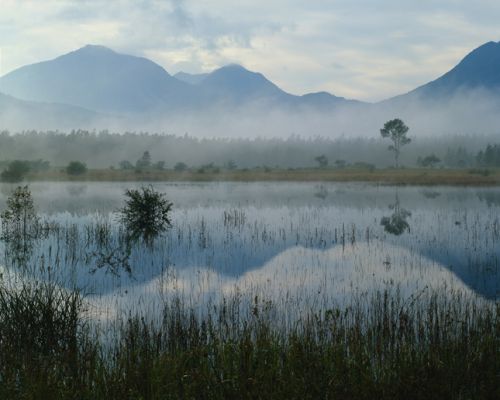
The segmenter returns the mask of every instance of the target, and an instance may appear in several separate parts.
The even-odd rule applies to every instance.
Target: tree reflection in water
[[[410,232],[410,226],[407,220],[411,215],[411,212],[403,208],[401,208],[399,198],[396,192],[395,199],[395,203],[390,205],[389,204],[389,209],[394,210],[392,215],[382,217],[381,221],[381,225],[384,226],[384,230],[389,233],[395,235],[402,235],[405,231]]]

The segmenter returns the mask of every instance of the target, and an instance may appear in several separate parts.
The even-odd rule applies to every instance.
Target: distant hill
[[[128,115],[144,114],[151,115],[159,114],[163,115],[179,111],[187,112],[224,106],[220,111],[227,111],[253,102],[279,108],[294,106],[336,106],[345,100],[325,93],[296,96],[287,93],[259,73],[250,71],[239,65],[227,65],[208,74],[191,74],[180,72],[173,77],[159,65],[145,58],[121,54],[102,46],[89,45],[54,59],[22,67],[0,78],[0,91],[17,98],[30,101],[67,104],[105,113]]]
[[[394,97],[399,101],[403,101],[406,99],[417,99],[424,101],[446,100],[458,95],[467,95],[468,93],[477,91],[491,95],[500,97],[500,42],[489,42],[472,51],[466,56],[452,69],[437,79],[419,87],[406,94]]]
[[[300,96],[300,102],[303,106],[307,106],[311,109],[315,109],[319,111],[323,111],[339,106],[367,105],[361,101],[353,100],[349,100],[342,97],[335,96],[327,92],[321,91],[323,92],[310,93]]]
[[[293,95],[284,91],[260,73],[250,71],[239,65],[233,64],[218,69],[207,75],[198,85],[200,89],[206,97],[213,99],[217,99],[231,105],[242,105],[250,103],[262,104],[266,106],[270,105],[287,109],[301,107],[315,108],[319,111],[341,105],[352,104],[361,102],[351,101],[347,100],[341,97],[337,97],[326,92],[312,93],[301,96]]]
[[[193,85],[199,84],[201,82],[210,74],[206,73],[194,74],[186,73],[181,71],[175,74],[174,77],[179,80]]]
[[[93,127],[95,122],[99,120],[104,121],[106,117],[82,108],[61,104],[55,104],[23,101],[4,94],[0,93],[0,130],[5,129],[17,129],[21,130],[30,129],[72,129],[75,127],[85,127],[89,128]]]
[[[200,90],[208,97],[231,104],[237,105],[251,101],[268,101],[273,100],[277,102],[287,102],[292,96],[282,90],[277,86],[271,82],[260,73],[252,72],[239,65],[233,64],[218,69],[209,74],[199,85]]]
[[[0,96],[0,127],[26,126],[35,127],[73,128],[96,126],[103,121],[109,123],[102,128],[115,127],[122,130],[153,130],[212,135],[324,135],[343,134],[370,135],[389,118],[400,117],[412,127],[412,132],[427,134],[434,132],[490,132],[498,126],[500,102],[500,43],[489,42],[472,51],[455,67],[437,79],[400,96],[372,104],[350,100],[325,92],[296,95],[287,92],[258,72],[254,72],[234,63],[205,74],[191,74],[180,72],[173,77],[159,65],[145,58],[121,54],[102,46],[89,45],[54,59],[22,67],[0,78],[0,92],[10,96]]]
[[[102,112],[123,113],[138,113],[161,107],[166,107],[183,102],[190,91],[190,86],[172,77],[161,67],[148,59],[120,54],[102,46],[90,45],[52,60],[22,67],[0,78],[0,91],[21,99],[33,101],[65,103]]]

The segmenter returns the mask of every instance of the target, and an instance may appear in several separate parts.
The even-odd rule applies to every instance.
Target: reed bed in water
[[[452,296],[424,291],[411,299],[402,299],[397,292],[386,291],[373,293],[368,302],[354,299],[348,306],[303,315],[285,330],[273,324],[273,304],[255,298],[243,308],[239,298],[226,299],[220,304],[208,306],[206,312],[200,313],[180,301],[172,300],[164,305],[161,324],[152,323],[143,315],[133,315],[114,326],[112,335],[101,341],[101,331],[91,328],[84,316],[85,303],[78,293],[59,289],[48,283],[25,282],[15,287],[0,286],[0,398],[5,399],[29,398],[86,399],[177,399],[181,398],[344,399],[498,399],[500,357],[498,349],[500,336],[499,305],[470,298],[458,292]]]
[[[128,247],[125,233],[109,215],[62,216],[56,221],[44,221],[40,237],[21,247],[5,243],[6,261],[0,280],[0,399],[36,398],[55,399],[237,399],[242,398],[273,399],[498,399],[500,311],[494,284],[498,271],[499,226],[496,209],[414,212],[408,220],[412,232],[396,238],[388,234],[379,222],[397,207],[372,210],[367,221],[356,211],[345,209],[341,213],[326,207],[258,208],[251,206],[230,208],[218,206],[175,211],[175,226],[151,247],[138,243]],[[466,277],[477,272],[487,283],[470,281],[489,295],[482,299],[445,269],[421,255],[420,250],[446,261],[452,249],[461,248],[454,270]],[[127,298],[137,285],[139,296],[131,298],[116,315],[111,313],[100,322],[101,312],[117,308],[118,298]],[[435,280],[444,280],[449,286],[424,286]],[[152,294],[161,301],[148,303]],[[345,294],[342,301],[334,302],[341,293]],[[362,289],[351,292],[354,285]]]

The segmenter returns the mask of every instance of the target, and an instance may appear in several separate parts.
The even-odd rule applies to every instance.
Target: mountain
[[[173,77],[159,65],[145,58],[121,54],[102,46],[89,45],[51,60],[21,67],[0,78],[0,91],[17,98],[29,101],[66,104],[104,113],[128,116],[140,114],[155,117],[178,113],[208,111],[217,106],[219,112],[232,112],[235,108],[258,104],[266,107],[282,108],[297,107],[333,107],[344,102],[344,98],[339,98],[325,93],[296,96],[289,94],[270,81],[260,73],[250,71],[239,65],[227,65],[208,74],[190,74],[179,72]]]
[[[327,92],[321,91],[323,92],[310,93],[300,96],[300,101],[302,105],[319,111],[323,111],[339,106],[360,105],[367,104],[360,101],[346,99],[342,97],[335,96]]]
[[[495,126],[500,105],[500,43],[489,42],[474,50],[452,69],[437,79],[410,92],[375,104],[364,103],[338,97],[326,92],[311,93],[299,96],[288,93],[261,74],[235,64],[225,66],[207,74],[190,74],[179,72],[173,77],[159,65],[145,58],[121,54],[102,46],[89,45],[54,59],[22,67],[0,78],[0,91],[23,101],[3,96],[0,103],[3,127],[16,115],[35,125],[35,117],[54,126],[60,116],[61,126],[73,117],[73,127],[80,127],[95,116],[101,121],[116,121],[120,129],[174,130],[178,132],[241,134],[263,132],[264,125],[273,133],[333,134],[354,131],[360,134],[372,134],[373,128],[396,116],[404,119],[415,131],[426,132],[437,129],[441,132],[471,131],[477,129],[488,132]],[[483,124],[479,128],[476,121],[479,117]]]
[[[500,97],[500,42],[488,42],[477,48],[464,57],[454,68],[435,80],[421,86],[406,94],[394,97],[399,101],[407,99],[432,100],[446,100],[458,95],[466,96],[472,92],[477,91],[491,95]]]
[[[22,67],[0,78],[0,91],[18,98],[32,101],[65,103],[101,112],[120,113],[135,113],[148,111],[161,107],[169,107],[183,102],[191,91],[191,86],[171,76],[161,67],[148,59],[120,54],[102,46],[88,45],[80,49],[51,60]]]
[[[292,98],[293,96],[285,92],[266,78],[260,73],[252,72],[239,65],[233,64],[218,69],[209,74],[199,85],[200,91],[206,96],[231,105],[238,105],[253,101],[265,101],[286,102]]]
[[[41,103],[25,101],[0,93],[0,129],[16,129],[20,130],[37,129],[72,129],[75,127],[82,127],[91,128],[99,120],[104,121],[106,117],[97,113],[77,107],[60,104]]]
[[[207,73],[194,74],[186,73],[181,71],[175,74],[174,77],[179,80],[189,84],[194,85],[198,84],[204,80],[209,74]]]
[[[250,103],[254,103],[281,108],[316,108],[320,111],[325,109],[347,104],[360,103],[335,96],[325,92],[311,93],[300,96],[293,95],[284,91],[266,78],[263,74],[250,71],[239,65],[232,64],[218,69],[207,75],[198,85],[204,96],[231,105],[245,105]]]

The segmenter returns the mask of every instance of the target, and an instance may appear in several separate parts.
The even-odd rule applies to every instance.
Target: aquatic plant
[[[126,189],[125,194],[126,198],[125,205],[120,211],[120,218],[126,229],[131,239],[143,238],[147,243],[151,243],[153,239],[164,232],[171,226],[171,221],[170,214],[172,209],[173,203],[167,200],[164,194],[157,191],[151,185],[138,189]]]

